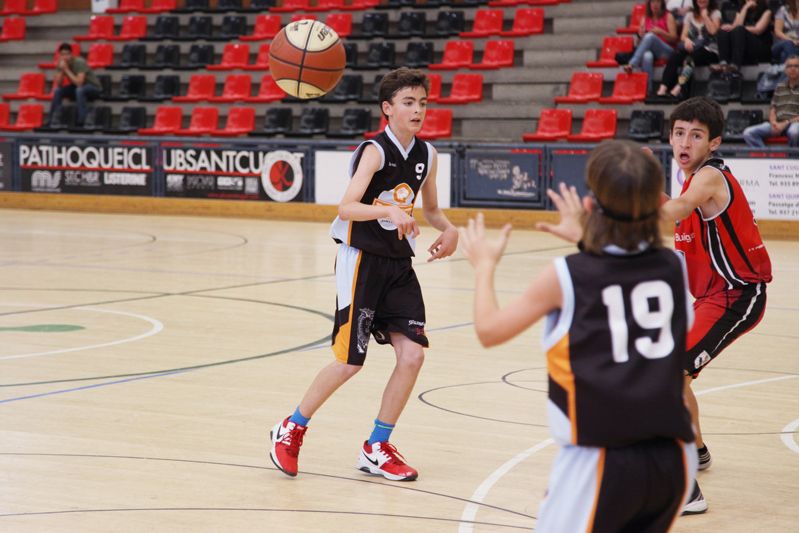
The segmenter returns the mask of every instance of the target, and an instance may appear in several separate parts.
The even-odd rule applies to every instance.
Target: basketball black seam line
[[[342,69],[324,68],[312,66],[310,67],[305,66],[304,68],[309,70],[313,70],[321,72],[337,72]],[[299,68],[302,66],[295,63],[287,61],[281,58],[272,56],[270,52],[270,57],[275,60],[287,65]],[[285,78],[278,78],[281,79],[287,79]]]

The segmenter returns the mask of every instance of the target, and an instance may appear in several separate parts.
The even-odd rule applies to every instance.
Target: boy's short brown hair
[[[429,93],[429,82],[427,76],[423,71],[416,69],[412,69],[405,67],[401,67],[390,72],[383,77],[380,82],[379,95],[379,103],[381,108],[384,101],[390,102],[397,92],[407,87],[423,87],[426,93]]]
[[[688,122],[696,121],[708,128],[710,140],[722,135],[724,124],[724,115],[721,106],[715,101],[706,97],[694,97],[684,101],[674,108],[670,116],[670,131],[673,131],[674,125],[676,121],[680,120]]]

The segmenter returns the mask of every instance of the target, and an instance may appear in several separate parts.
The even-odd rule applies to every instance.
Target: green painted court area
[[[0,332],[5,331],[14,331],[43,333],[56,333],[76,331],[85,329],[83,326],[66,324],[35,324],[37,325],[22,326],[0,327]]]

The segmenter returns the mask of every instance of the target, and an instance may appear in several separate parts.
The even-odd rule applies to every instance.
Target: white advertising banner
[[[728,166],[743,188],[756,219],[765,220],[799,220],[799,159],[747,159],[725,158],[724,162]],[[680,194],[685,178],[676,161],[672,159],[671,186],[672,197],[676,197]]]
[[[351,152],[343,151],[320,151],[315,151],[315,203],[325,205],[338,205],[349,182],[348,170]],[[439,206],[443,208],[450,208],[451,180],[451,167],[452,159],[451,154],[439,152],[438,157],[437,185]],[[415,205],[416,208],[422,208],[422,201],[421,194],[419,200]]]

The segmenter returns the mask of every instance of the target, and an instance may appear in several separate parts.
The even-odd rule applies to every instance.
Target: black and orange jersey
[[[667,249],[648,249],[633,255],[611,246],[603,256],[581,252],[556,260],[555,265],[563,297],[562,309],[548,317],[544,346],[546,350],[549,382],[548,414],[553,437],[562,444],[607,447],[621,446],[653,438],[674,438],[689,442],[694,440],[690,417],[683,400],[683,368],[687,332],[693,317],[688,295],[684,263],[676,253]]]
[[[360,202],[369,205],[397,205],[411,216],[421,188],[430,171],[434,151],[428,143],[414,138],[407,152],[387,126],[384,131],[371,140],[361,143],[351,157],[349,173],[353,176],[366,146],[371,143],[377,148],[381,155],[382,163],[379,170],[374,174]],[[410,257],[414,255],[415,241],[412,237],[398,238],[396,226],[388,219],[382,219],[366,221],[346,221],[337,216],[331,227],[330,234],[336,242],[343,243],[375,255],[394,257]]]

